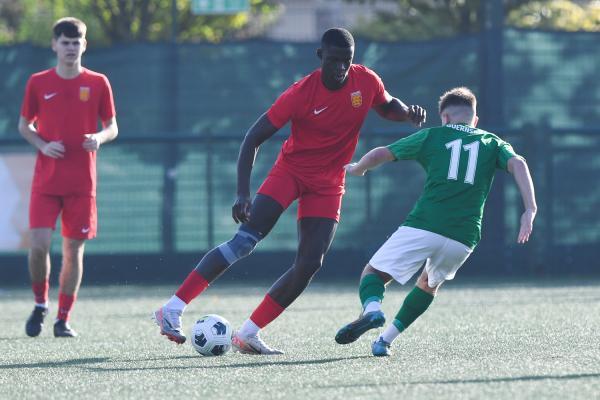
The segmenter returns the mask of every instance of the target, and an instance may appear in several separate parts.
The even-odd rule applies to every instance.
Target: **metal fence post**
[[[533,182],[535,187],[539,184],[538,179],[541,177],[537,174],[540,157],[540,150],[538,142],[539,133],[537,127],[531,123],[527,123],[522,127],[521,134],[524,137],[523,142],[523,149],[519,154],[524,156],[531,172]],[[534,226],[534,232],[528,244],[523,248],[524,254],[524,259],[528,268],[528,272],[533,275],[538,275],[540,267],[539,263],[540,261],[539,256],[544,250],[540,248],[543,241],[539,239],[541,231],[538,226]],[[520,221],[520,217],[523,212],[523,208],[521,204],[520,195],[515,217],[517,221]]]
[[[163,178],[163,196],[162,219],[162,239],[163,251],[168,254],[175,252],[175,210],[177,170],[179,155],[178,143],[172,142],[167,145],[165,154]]]
[[[167,145],[165,157],[163,188],[164,193],[162,215],[162,237],[163,251],[168,254],[172,253],[176,250],[175,237],[175,209],[177,169],[179,160],[179,149],[176,142],[172,142]],[[164,61],[165,75],[165,79],[164,83],[165,87],[166,99],[165,109],[167,116],[165,119],[165,131],[174,133],[179,131],[178,116],[178,94],[179,61],[178,63],[179,54],[177,42],[177,12],[176,1],[172,1],[172,36],[166,52]]]
[[[528,154],[527,158],[536,192],[538,207],[538,214],[534,226],[531,242],[527,245],[528,263],[533,274],[538,276],[548,273],[552,263],[552,232],[552,187],[551,183],[552,175],[552,158],[550,154],[553,150],[549,139],[553,135],[548,135],[549,128],[540,123],[536,125],[528,125]]]
[[[214,247],[214,190],[213,167],[213,149],[212,130],[208,129],[206,132],[206,158],[205,173],[207,197],[206,205],[207,209],[207,240],[208,248],[211,249]]]
[[[366,173],[365,180],[365,220],[368,231],[372,225],[373,220],[372,197],[372,181],[370,173]],[[371,134],[365,135],[366,152],[372,148],[372,143]],[[372,237],[369,233],[368,237]]]
[[[504,126],[503,107],[503,53],[504,49],[503,42],[503,6],[501,0],[481,1],[480,15],[481,28],[479,54],[480,78],[478,113],[481,117],[481,125],[484,130],[497,129]],[[493,190],[489,194],[488,202],[494,205],[495,211],[488,208],[485,214],[484,234],[486,250],[494,255],[489,259],[494,262],[490,267],[494,269],[498,268],[505,271],[511,267],[506,264],[506,255],[499,243],[505,243],[505,228],[503,211],[505,207],[504,194],[504,177],[496,176]]]
[[[554,164],[554,147],[552,141],[553,133],[547,124],[542,123],[539,128],[539,139],[543,153],[543,159],[542,164],[544,172],[544,184],[542,198],[545,209],[545,214],[544,223],[546,230],[545,239],[542,244],[543,247],[542,254],[544,265],[548,272],[554,272],[556,267],[555,257],[550,256],[554,248]]]

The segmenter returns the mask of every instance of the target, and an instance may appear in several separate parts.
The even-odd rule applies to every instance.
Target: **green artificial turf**
[[[375,358],[370,355],[370,344],[377,332],[368,332],[355,343],[342,346],[332,340],[338,328],[357,317],[359,310],[357,286],[314,283],[279,319],[263,330],[262,337],[269,345],[286,351],[284,356],[253,356],[230,353],[220,357],[203,357],[197,354],[189,343],[177,346],[161,335],[149,316],[176,290],[174,286],[151,287],[137,286],[83,287],[72,315],[72,325],[81,336],[74,339],[57,339],[52,336],[52,321],[56,312],[56,292],[51,290],[51,311],[44,330],[38,338],[25,337],[24,324],[33,304],[30,290],[6,288],[0,291],[0,399],[7,399],[240,399],[505,399],[591,399],[600,396],[600,285],[596,283],[561,285],[557,283],[537,285],[533,282],[493,284],[446,283],[428,311],[400,336],[392,346],[393,355],[388,358]],[[189,305],[184,317],[184,330],[188,335],[195,318],[208,313],[220,314],[229,320],[235,329],[245,320],[261,300],[269,285],[216,285]],[[383,308],[389,318],[394,316],[409,288],[395,285],[387,292]]]

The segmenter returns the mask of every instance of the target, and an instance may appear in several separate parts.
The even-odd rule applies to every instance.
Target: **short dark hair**
[[[471,90],[465,87],[458,87],[450,90],[446,92],[440,97],[439,102],[439,113],[441,114],[446,107],[453,106],[465,106],[475,110],[477,101],[475,96]]]
[[[53,34],[55,39],[58,39],[62,35],[69,38],[85,38],[87,28],[84,22],[76,18],[72,17],[66,17],[60,19],[56,21],[53,27]]]
[[[348,30],[341,28],[329,28],[323,35],[321,41],[321,47],[330,46],[343,47],[345,48],[354,46],[354,40],[352,34]]]

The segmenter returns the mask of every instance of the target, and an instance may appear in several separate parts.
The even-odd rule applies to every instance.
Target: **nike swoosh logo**
[[[315,116],[316,115],[317,115],[324,111],[324,110],[328,108],[328,106],[324,107],[318,110],[316,109],[313,110]]]
[[[44,94],[44,98],[45,100],[49,100],[50,99],[56,95],[58,94],[55,91],[54,93]]]
[[[91,228],[82,228],[81,231],[83,233],[88,233],[90,229]]]

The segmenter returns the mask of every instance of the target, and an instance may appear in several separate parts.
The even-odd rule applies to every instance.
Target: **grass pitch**
[[[385,398],[462,399],[591,399],[600,397],[600,283],[532,286],[528,283],[490,285],[446,283],[428,311],[394,342],[392,357],[380,359],[370,356],[370,344],[376,334],[372,331],[353,344],[342,346],[333,341],[337,329],[357,316],[359,307],[355,285],[314,284],[281,316],[261,334],[266,342],[287,352],[282,356],[263,357],[229,353],[222,357],[202,358],[188,343],[178,346],[161,337],[149,314],[171,295],[175,287],[147,287],[139,286],[83,287],[72,317],[72,324],[81,336],[75,339],[54,339],[49,318],[41,336],[34,339],[25,336],[24,323],[32,307],[31,293],[24,289],[5,289],[0,292],[1,320],[0,345],[0,399],[72,398],[77,399],[157,399],[174,398],[217,399],[381,399]],[[183,319],[186,334],[197,317],[207,313],[223,314],[237,329],[261,299],[268,285],[237,286],[217,284],[189,306]],[[387,292],[383,307],[389,319],[393,318],[408,289],[396,285]],[[54,291],[51,295],[51,317],[57,311]]]

